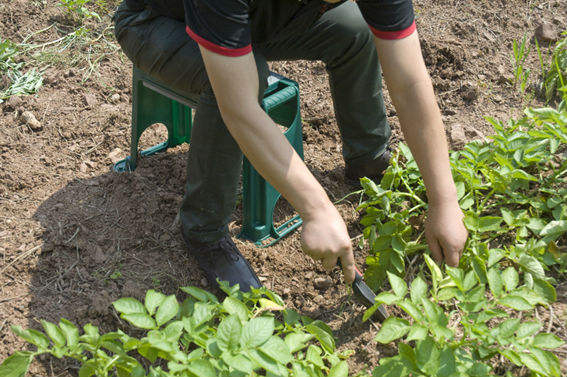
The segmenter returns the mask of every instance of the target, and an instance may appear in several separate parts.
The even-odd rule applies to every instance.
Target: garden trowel
[[[361,299],[364,305],[368,308],[372,307],[376,303],[375,300],[376,295],[375,294],[364,281],[362,273],[355,267],[355,279],[352,285],[353,290],[356,295]],[[389,316],[387,310],[382,304],[377,309],[373,314],[372,317],[381,322],[383,322]],[[340,259],[337,265],[341,266]]]

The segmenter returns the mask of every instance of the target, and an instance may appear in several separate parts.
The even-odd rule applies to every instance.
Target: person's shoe
[[[184,237],[185,241],[189,247],[190,253],[194,256],[202,270],[204,270],[210,285],[217,285],[217,279],[221,281],[227,281],[232,286],[238,283],[241,290],[245,292],[250,290],[250,288],[259,288],[262,286],[257,276],[246,259],[245,259],[236,246],[230,236],[226,235],[220,240],[210,244],[198,244],[189,240]]]
[[[345,177],[347,182],[352,185],[359,185],[360,178],[367,177],[374,181],[377,184],[379,184],[385,171],[389,165],[391,154],[387,148],[384,153],[375,159],[373,160],[362,163],[355,164],[351,163],[346,163],[345,172]]]

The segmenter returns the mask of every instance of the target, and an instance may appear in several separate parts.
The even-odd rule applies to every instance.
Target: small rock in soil
[[[12,96],[6,100],[5,105],[6,110],[14,111],[15,110],[23,104],[23,101],[22,96]]]
[[[315,288],[320,289],[322,290],[327,289],[333,285],[333,282],[331,278],[329,277],[319,277],[314,280],[314,284]]]
[[[114,104],[118,103],[120,100],[121,99],[120,94],[116,93],[114,93],[109,99],[110,102]]]
[[[475,101],[478,97],[479,95],[479,91],[477,86],[471,83],[467,83],[463,85],[462,90],[462,96],[463,100],[470,102],[471,102]]]
[[[537,40],[540,44],[546,44],[544,45],[550,44],[556,42],[559,38],[557,31],[556,31],[551,23],[544,22],[536,28],[535,32],[535,36]]]
[[[316,295],[313,300],[316,304],[321,305],[325,302],[325,298],[321,295]]]
[[[455,146],[463,146],[466,142],[466,137],[464,128],[462,124],[457,123],[450,126],[449,132],[451,143]]]
[[[200,285],[203,287],[207,287],[208,285],[208,280],[206,278],[202,278],[200,282]]]
[[[115,163],[121,160],[121,158],[122,150],[119,148],[114,148],[108,155],[109,159],[113,162],[111,163]]]
[[[27,125],[34,131],[38,131],[42,130],[42,126],[41,124],[36,118],[32,112],[28,111],[24,111],[21,115],[21,120]]]
[[[97,102],[97,100],[95,96],[92,94],[88,93],[84,95],[84,99],[85,103],[88,107],[92,107],[96,106]]]
[[[93,256],[93,261],[97,264],[102,264],[106,261],[107,257],[100,246],[96,246],[95,249]]]

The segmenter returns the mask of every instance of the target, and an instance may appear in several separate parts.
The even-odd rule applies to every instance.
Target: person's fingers
[[[437,263],[441,263],[443,260],[443,255],[441,247],[438,242],[437,239],[428,232],[426,232],[426,239],[431,252],[433,258]]]
[[[460,255],[460,251],[458,246],[452,245],[449,244],[443,240],[441,240],[441,245],[445,261],[448,265],[454,267],[458,267],[459,263]]]
[[[332,257],[327,257],[323,259],[322,260],[322,265],[324,269],[328,272],[332,271],[335,266],[336,266],[338,258],[336,257],[334,257],[330,256]]]
[[[352,284],[355,279],[355,268],[356,270],[354,258],[351,247],[340,257],[344,277],[346,284]]]

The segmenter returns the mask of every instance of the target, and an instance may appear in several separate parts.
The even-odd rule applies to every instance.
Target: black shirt
[[[326,3],[320,0],[167,0],[149,0],[150,4],[177,15],[184,12],[187,34],[203,47],[220,54],[228,56],[240,56],[250,52],[252,43],[259,42],[264,38],[268,38],[271,31],[278,30],[278,25],[272,24],[282,20],[292,19],[301,12],[302,7],[317,8],[316,13],[323,7],[339,5]],[[413,33],[415,29],[414,14],[412,0],[356,0],[364,18],[372,31],[378,38],[387,39],[396,39],[403,38]],[[278,15],[272,19],[265,19],[265,14],[255,17],[259,1],[264,6],[269,6],[275,8],[271,14]]]

